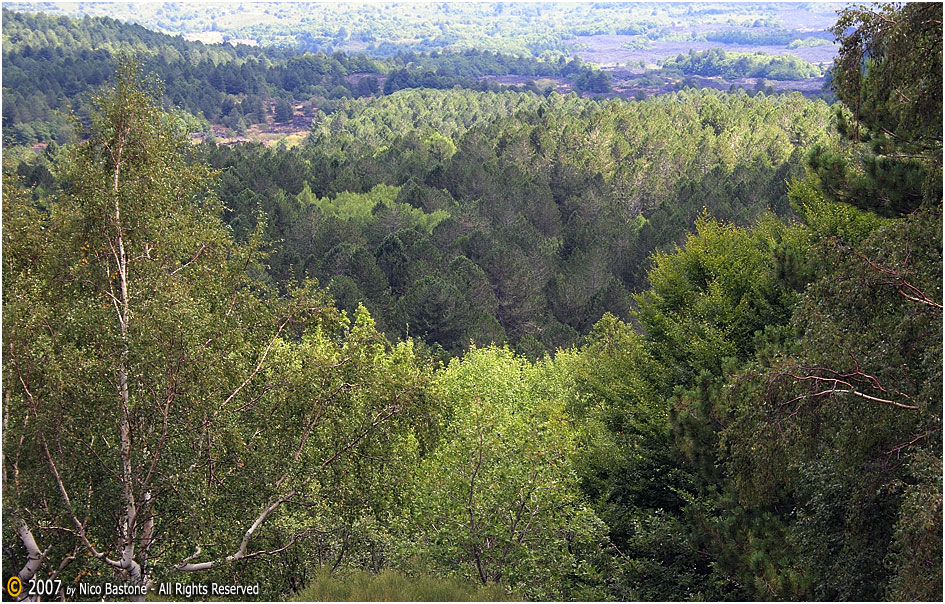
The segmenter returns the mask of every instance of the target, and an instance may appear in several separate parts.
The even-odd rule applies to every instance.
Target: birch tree
[[[175,573],[207,571],[284,552],[315,532],[331,532],[337,493],[353,490],[345,466],[370,451],[377,473],[409,455],[413,442],[403,419],[416,404],[422,376],[409,343],[390,347],[363,310],[352,321],[334,310],[329,299],[309,283],[283,296],[252,277],[263,257],[257,235],[246,245],[236,243],[219,218],[223,206],[212,190],[213,173],[188,158],[189,143],[130,61],[119,68],[114,85],[94,99],[90,127],[79,138],[61,169],[62,195],[39,210],[14,188],[4,187],[3,390],[5,536],[17,535],[26,556],[18,575],[23,579],[64,569],[75,579],[121,581],[144,589]],[[365,493],[351,505],[367,506]]]

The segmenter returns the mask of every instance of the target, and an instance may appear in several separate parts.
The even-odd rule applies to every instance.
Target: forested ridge
[[[5,151],[3,174],[3,577],[54,578],[66,586],[120,584],[156,593],[161,582],[260,586],[257,599],[794,600],[942,600],[942,7],[938,4],[846,8],[833,31],[842,47],[831,79],[838,106],[800,96],[688,90],[635,103],[529,91],[431,87],[352,93],[354,71],[396,74],[397,64],[339,54],[294,56],[288,51],[212,47],[183,61],[104,54],[81,65],[98,65],[103,86],[76,104],[75,134],[37,154]],[[221,65],[257,74],[260,95],[292,60],[318,63],[318,88],[334,78],[348,91],[313,109],[309,136],[296,147],[191,142],[192,109],[173,96],[184,82],[246,103],[253,91],[227,92],[200,82]],[[4,13],[4,76],[58,78],[83,53],[81,40],[40,67],[20,40],[8,46],[8,19],[28,32],[51,18]],[[713,53],[679,59],[729,68],[727,56]],[[441,56],[417,55],[401,67],[417,75],[421,63]],[[502,56],[460,52],[475,66]],[[126,31],[107,19],[87,29]]]
[[[748,77],[763,77],[776,80],[799,79],[823,75],[818,68],[793,56],[771,56],[758,53],[731,53],[718,49],[696,52],[692,51],[686,55],[681,54],[664,62],[663,69],[677,69],[683,73],[707,76]]]
[[[477,90],[519,89],[481,80],[486,75],[560,76],[574,81],[579,90],[607,91],[607,76],[578,58],[569,59],[560,53],[544,60],[473,49],[424,52],[404,51],[385,59],[373,58],[365,54],[304,52],[291,48],[209,45],[151,31],[139,25],[128,24],[106,17],[76,19],[14,12],[3,8],[4,143],[65,142],[70,136],[69,112],[84,118],[84,98],[114,72],[120,54],[135,53],[146,72],[154,74],[164,82],[163,101],[167,107],[184,111],[203,122],[221,123],[238,132],[253,124],[265,122],[272,112],[277,122],[292,118],[291,102],[304,102],[333,112],[334,100],[391,93],[404,88],[452,89],[457,86]]]

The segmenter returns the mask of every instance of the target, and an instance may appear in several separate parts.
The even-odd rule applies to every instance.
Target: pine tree
[[[829,197],[887,216],[905,215],[924,205],[933,207],[942,201],[942,5],[937,3],[911,3],[900,6],[889,4],[874,9],[846,8],[832,30],[842,45],[833,70],[832,89],[849,110],[836,112],[837,128],[849,143],[845,153],[830,152],[821,147],[811,158],[811,166],[820,178],[822,191]]]

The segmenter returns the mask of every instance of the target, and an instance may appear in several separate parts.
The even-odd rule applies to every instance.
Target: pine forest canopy
[[[883,600],[942,601],[942,4],[845,7],[832,22],[839,52],[829,80],[838,103],[758,86],[726,92],[688,87],[629,101],[603,70],[563,53],[568,36],[635,36],[637,46],[666,44],[686,22],[698,36],[751,46],[798,41],[785,6],[579,5],[567,23],[558,4],[407,5],[399,20],[369,5],[302,14],[294,4],[246,4],[264,15],[252,27],[228,6],[146,5],[138,16],[145,26],[178,32],[198,24],[284,46],[204,45],[107,18],[3,12],[3,578],[19,577],[25,599],[38,584],[67,599],[452,600]],[[764,77],[806,65],[744,51],[695,50],[674,54],[643,78]],[[294,144],[222,143],[191,133],[222,121],[231,130],[297,132]],[[464,47],[484,27],[494,27],[491,49]],[[584,95],[557,92],[558,84],[584,88]],[[510,38],[531,22],[533,37]],[[822,47],[807,35],[797,47]],[[616,86],[609,99],[594,86]]]

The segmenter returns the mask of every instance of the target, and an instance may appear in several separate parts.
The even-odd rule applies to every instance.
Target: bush
[[[451,579],[439,578],[428,575],[410,577],[392,570],[385,570],[378,574],[362,571],[357,571],[337,579],[327,572],[318,574],[312,584],[295,595],[292,601],[421,601],[432,602],[455,601],[510,601],[520,599],[513,594],[506,593],[503,589],[495,585],[484,587]]]

